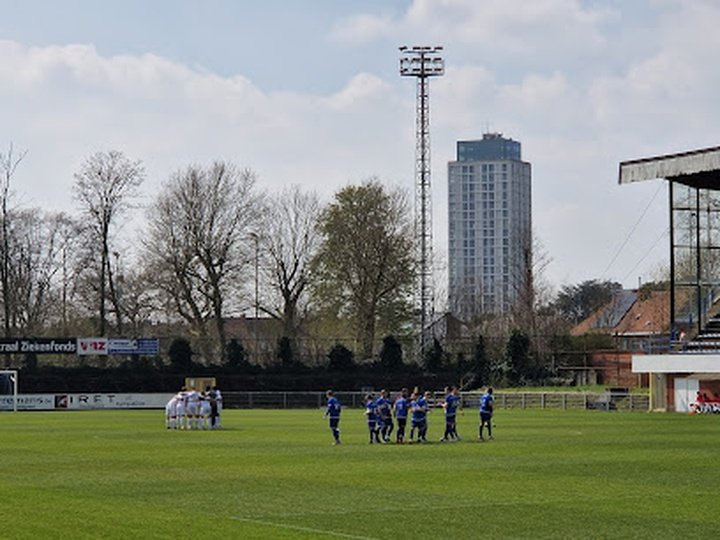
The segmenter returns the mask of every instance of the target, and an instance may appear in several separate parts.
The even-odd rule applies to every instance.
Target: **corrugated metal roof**
[[[702,176],[707,181],[707,173],[717,173],[720,180],[720,147],[694,150],[680,153],[621,162],[619,168],[619,184],[625,184],[640,181],[666,178],[689,177],[696,175]],[[691,178],[684,178],[683,183],[693,183]]]
[[[633,290],[622,290],[614,294],[611,302],[602,309],[592,327],[595,328],[615,328],[635,302],[637,298],[637,292]]]

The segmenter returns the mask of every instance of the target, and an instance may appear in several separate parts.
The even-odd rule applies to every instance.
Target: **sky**
[[[713,0],[395,0],[121,0],[0,0],[0,152],[28,151],[12,181],[20,205],[70,212],[77,207],[72,195],[73,176],[90,154],[117,149],[146,166],[143,201],[150,202],[171,174],[191,164],[209,164],[219,158],[256,171],[259,188],[275,194],[291,184],[315,191],[327,202],[342,187],[376,177],[388,185],[414,192],[415,82],[398,74],[399,45],[443,45],[447,72],[430,83],[433,220],[436,267],[443,269],[447,255],[447,163],[455,159],[455,141],[481,138],[486,131],[499,132],[522,143],[523,159],[532,163],[533,229],[545,261],[544,279],[556,288],[590,279],[617,280],[628,288],[659,277],[668,257],[667,185],[660,180],[620,186],[617,181],[619,161],[720,145],[720,64],[715,60],[720,43],[720,2]]]

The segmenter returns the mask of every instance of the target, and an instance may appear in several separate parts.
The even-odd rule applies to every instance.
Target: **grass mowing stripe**
[[[315,534],[319,534],[332,537],[345,538],[359,540],[380,540],[372,537],[362,536],[342,533],[335,531],[331,531],[308,527],[297,526],[286,524],[251,518],[233,517],[233,520],[269,526],[276,528],[288,529]]]

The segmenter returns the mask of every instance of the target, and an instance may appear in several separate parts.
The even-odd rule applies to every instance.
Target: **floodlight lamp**
[[[404,57],[400,59],[400,71],[401,75],[409,75],[414,76],[418,75],[422,73],[422,67],[420,58],[416,57]]]

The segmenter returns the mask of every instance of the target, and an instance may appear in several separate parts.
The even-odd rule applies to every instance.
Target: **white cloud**
[[[405,118],[378,130],[379,118],[389,119],[404,113],[391,86],[372,74],[357,74],[342,88],[328,97],[285,92],[264,93],[243,76],[225,77],[191,68],[152,54],[104,57],[89,45],[26,47],[16,43],[1,42],[0,51],[4,59],[0,73],[0,110],[5,136],[30,152],[17,177],[16,189],[31,204],[60,209],[70,209],[73,174],[92,152],[114,148],[146,163],[149,175],[146,190],[151,196],[171,172],[192,162],[227,159],[259,171],[261,187],[274,190],[288,183],[303,183],[327,195],[350,180],[359,180],[373,174],[396,181],[405,167],[394,158],[404,154],[411,171],[412,145],[407,153],[399,146],[407,143],[401,131],[407,124]]]
[[[331,30],[330,38],[337,42],[344,42],[352,44],[358,44],[367,43],[377,39],[385,37],[391,34],[395,25],[391,17],[387,16],[376,16],[368,14],[360,14],[338,21]]]
[[[501,49],[506,52],[527,53],[539,52],[548,43],[574,42],[575,46],[582,45],[601,46],[605,41],[597,26],[613,14],[609,11],[587,6],[576,0],[535,0],[531,2],[520,1],[494,0],[479,2],[463,0],[416,0],[408,11],[405,22],[412,28],[430,28],[437,37],[458,36],[462,42],[490,46],[495,50]],[[536,39],[540,35],[544,36],[542,40]]]
[[[641,4],[636,15],[622,2],[614,12],[601,3],[561,0],[513,1],[415,0],[401,16],[358,14],[333,25],[330,36],[348,46],[332,53],[352,60],[352,50],[366,53],[372,44],[387,52],[402,44],[445,44],[446,76],[431,81],[431,129],[436,253],[446,251],[446,163],[454,158],[456,140],[480,137],[488,127],[522,142],[524,157],[533,164],[534,224],[553,262],[548,272],[555,283],[599,277],[658,185],[617,186],[618,161],[720,143],[720,105],[716,97],[720,72],[714,56],[720,45],[720,5],[713,1],[684,2],[677,0]],[[146,191],[151,196],[172,171],[189,163],[225,158],[258,171],[262,187],[272,190],[298,182],[327,196],[344,184],[374,175],[412,189],[415,140],[414,87],[394,71],[385,77],[367,65],[329,83],[332,92],[264,91],[246,74],[223,76],[154,54],[104,56],[92,45],[32,47],[6,40],[0,43],[0,117],[5,141],[30,151],[18,172],[15,188],[29,204],[68,209],[73,173],[91,152],[116,148],[146,163],[149,175]],[[623,279],[666,224],[665,200],[660,196],[627,251],[610,271],[609,279]]]
[[[330,109],[338,111],[351,109],[383,97],[388,95],[392,90],[392,86],[378,77],[371,74],[363,73],[354,76],[348,84],[339,92],[329,97],[326,101]]]
[[[505,68],[511,68],[510,62],[531,69],[540,69],[544,66],[554,69],[560,64],[581,62],[584,55],[598,55],[607,45],[607,39],[602,30],[603,25],[616,21],[618,14],[599,5],[589,5],[577,0],[534,0],[530,2],[522,0],[415,0],[405,12],[394,18],[387,15],[360,14],[338,21],[331,33],[331,39],[355,45],[387,38],[409,45],[449,45],[447,52],[448,57],[463,61],[470,58],[494,65],[506,62]]]

